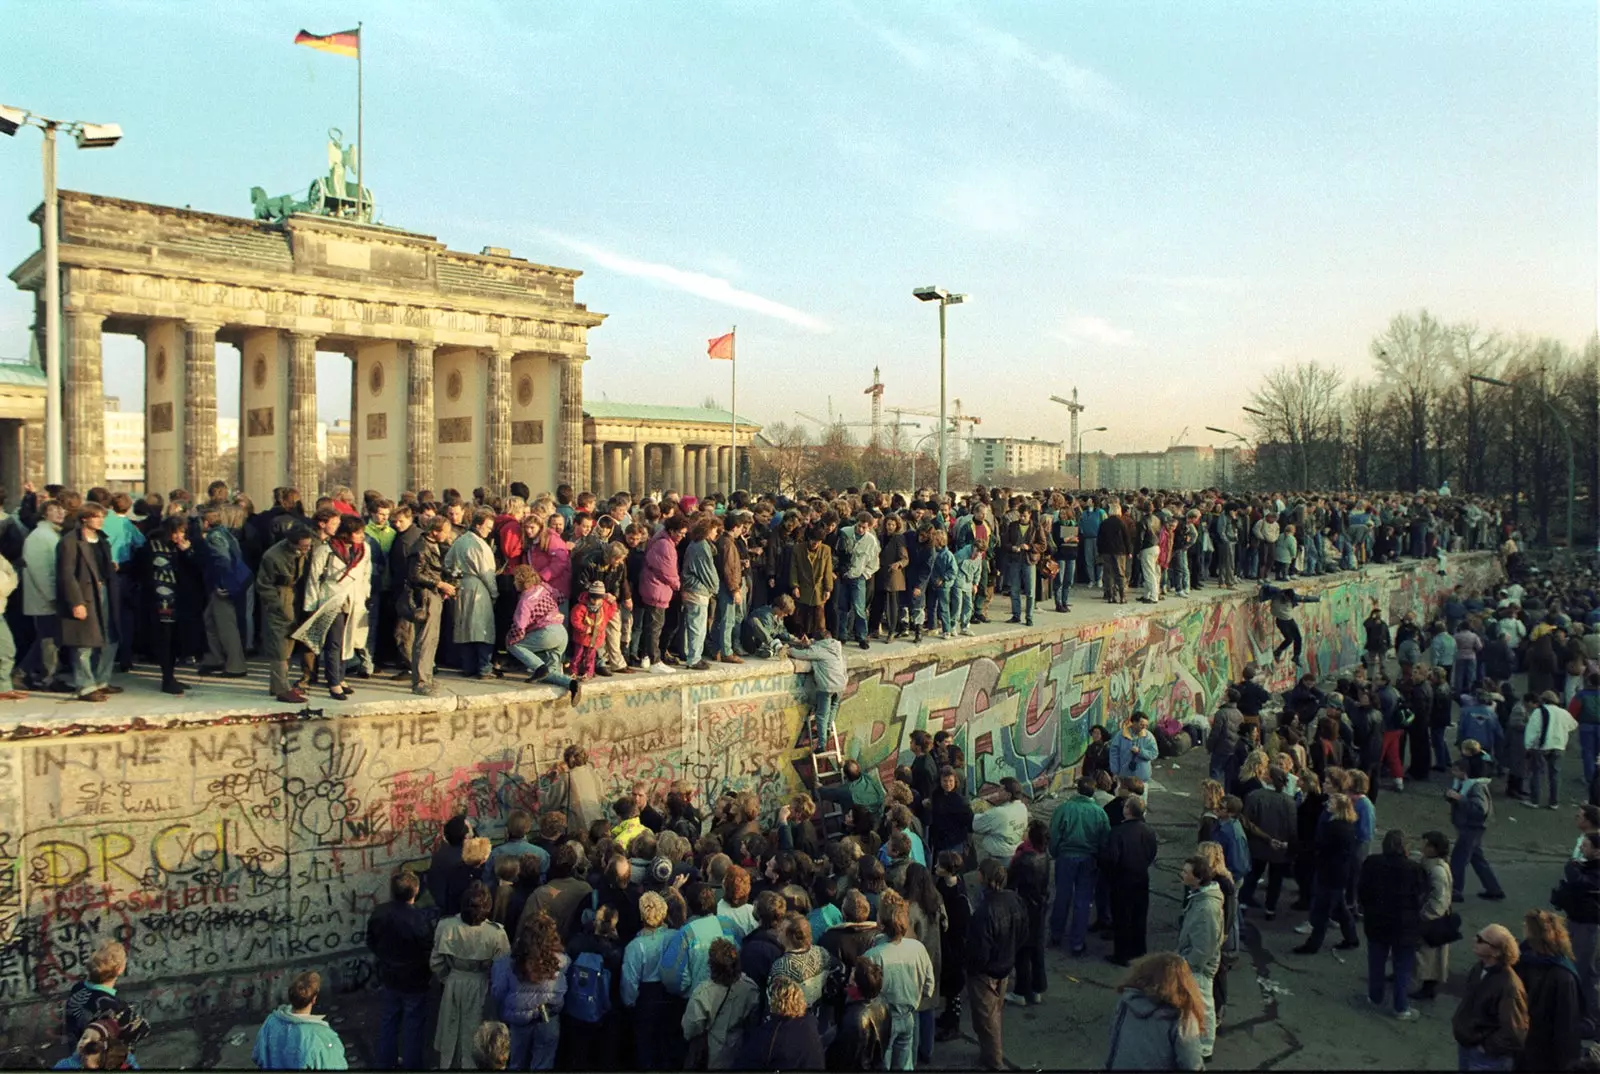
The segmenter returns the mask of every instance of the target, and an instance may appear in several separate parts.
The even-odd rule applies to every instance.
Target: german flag
[[[307,46],[318,50],[349,57],[359,57],[359,30],[355,29],[324,35],[314,35],[302,29],[294,40],[294,44]]]

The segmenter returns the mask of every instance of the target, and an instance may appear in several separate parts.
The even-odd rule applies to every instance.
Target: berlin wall
[[[261,717],[109,733],[24,737],[0,741],[0,1039],[15,1045],[49,1037],[59,1001],[101,939],[113,936],[128,945],[130,969],[122,988],[157,1025],[218,1011],[263,1010],[277,1004],[292,972],[316,967],[336,990],[364,989],[372,980],[363,940],[367,913],[387,895],[387,876],[405,862],[423,871],[445,820],[464,811],[485,834],[499,835],[505,813],[560,797],[550,770],[567,743],[583,743],[616,797],[633,781],[691,780],[708,800],[728,788],[758,790],[770,804],[799,783],[810,754],[800,742],[809,682],[784,661],[751,661],[734,676],[625,678],[596,684],[577,709],[528,690],[458,701],[460,708],[313,719]],[[1207,601],[1143,609],[1089,625],[858,653],[837,722],[843,750],[883,778],[907,755],[912,730],[950,728],[966,753],[972,793],[1013,775],[1043,792],[1061,785],[1081,759],[1090,725],[1114,722],[1136,705],[1154,716],[1212,710],[1246,662],[1266,658],[1277,639],[1266,607],[1244,588]],[[1324,599],[1299,611],[1312,669],[1322,673],[1357,662],[1361,620],[1376,600],[1391,614],[1434,609],[1451,584],[1484,585],[1499,572],[1488,556],[1456,556],[1446,578],[1423,566],[1309,583]],[[1287,662],[1272,668],[1269,685],[1281,691],[1293,681]]]

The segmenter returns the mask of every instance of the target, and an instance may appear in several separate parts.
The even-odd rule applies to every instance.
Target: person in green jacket
[[[1092,778],[1080,776],[1075,785],[1076,793],[1057,807],[1051,817],[1049,833],[1049,852],[1055,863],[1056,896],[1050,923],[1050,946],[1060,946],[1071,910],[1071,942],[1068,951],[1076,957],[1086,952],[1088,916],[1097,884],[1097,857],[1111,828],[1106,812],[1094,799],[1095,783]]]

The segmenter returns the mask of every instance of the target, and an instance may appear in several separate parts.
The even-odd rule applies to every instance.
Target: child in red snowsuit
[[[569,667],[569,674],[575,679],[594,678],[598,651],[604,644],[608,624],[618,611],[615,600],[607,591],[603,582],[596,581],[591,583],[572,608],[570,615],[572,636],[575,648]]]

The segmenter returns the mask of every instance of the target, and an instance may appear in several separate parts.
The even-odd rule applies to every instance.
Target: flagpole
[[[737,454],[737,380],[736,376],[737,362],[736,335],[737,327],[735,324],[730,334],[734,337],[730,342],[731,409],[730,430],[730,467],[728,492],[730,497],[737,487],[738,463]]]
[[[362,23],[358,21],[356,35],[357,40],[358,80],[358,120],[357,191],[357,221],[369,222],[364,205],[365,190],[363,181],[365,150],[363,123],[364,119],[363,48],[361,37]]]

